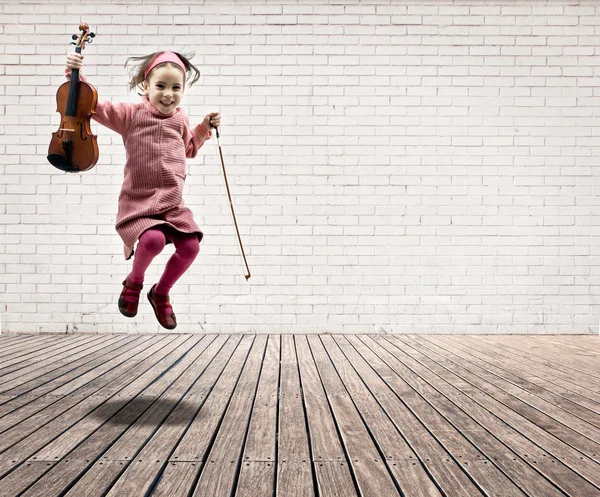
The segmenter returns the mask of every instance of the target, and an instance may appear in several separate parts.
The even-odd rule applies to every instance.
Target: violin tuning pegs
[[[94,38],[96,36],[95,33],[91,33],[93,32],[89,33],[89,37]]]
[[[72,36],[72,40],[76,40],[78,39],[78,35],[74,34]]]

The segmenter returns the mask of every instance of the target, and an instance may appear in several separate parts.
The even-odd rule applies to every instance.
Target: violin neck
[[[72,69],[71,76],[67,105],[65,113],[66,116],[76,116],[77,99],[78,93],[79,73],[79,69]],[[75,52],[81,54],[81,47],[79,46],[75,48]]]

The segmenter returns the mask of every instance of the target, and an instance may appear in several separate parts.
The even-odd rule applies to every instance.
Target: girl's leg
[[[168,261],[162,276],[154,288],[155,293],[159,295],[168,295],[173,286],[191,265],[199,253],[199,242],[196,234],[189,234],[173,233],[169,232],[167,235],[175,246],[175,252]]]
[[[154,258],[161,253],[165,246],[166,242],[166,236],[160,228],[151,228],[143,233],[140,237],[135,253],[132,269],[127,279],[132,283],[140,285],[143,284],[145,272]]]
[[[145,272],[154,257],[160,253],[165,246],[166,240],[164,233],[158,229],[150,229],[141,234],[135,254],[132,271],[128,276],[123,283],[123,288],[118,301],[118,306],[121,313],[127,317],[133,317],[137,314],[140,294],[143,284]]]

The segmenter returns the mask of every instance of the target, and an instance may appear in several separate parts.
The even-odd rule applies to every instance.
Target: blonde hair
[[[165,51],[159,51],[146,56],[128,57],[125,63],[125,67],[127,67],[131,61],[134,64],[130,71],[130,78],[129,87],[131,91],[136,88],[143,91],[145,78],[144,75],[146,70],[158,55],[159,55]],[[194,52],[183,54],[183,55],[176,52],[173,52],[180,58],[186,69],[186,75],[185,79],[189,84],[190,87],[200,79],[200,70],[189,61],[195,54]],[[151,74],[154,69],[149,73]]]

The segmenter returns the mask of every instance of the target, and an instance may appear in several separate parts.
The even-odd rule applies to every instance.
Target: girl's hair
[[[125,65],[126,68],[132,60],[134,64],[130,71],[130,78],[129,86],[130,90],[137,88],[143,91],[143,84],[145,80],[144,75],[145,71],[156,57],[164,51],[159,51],[146,56],[132,57],[127,58]],[[186,69],[186,81],[189,82],[190,87],[200,79],[200,70],[189,61],[196,54],[193,52],[187,53],[183,55],[179,53],[174,52],[182,61]]]

